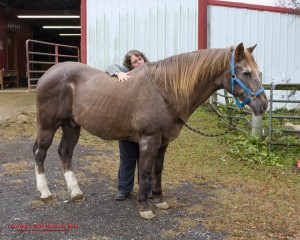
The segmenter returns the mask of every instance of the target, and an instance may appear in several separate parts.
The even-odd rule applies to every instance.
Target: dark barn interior
[[[17,69],[21,85],[22,87],[22,79],[26,78],[26,41],[29,39],[53,43],[76,46],[80,47],[80,39],[81,27],[80,16],[80,0],[0,0],[0,71]],[[71,34],[73,35],[62,36],[59,34]],[[45,26],[49,26],[52,28],[45,28]],[[33,18],[39,15],[39,18]],[[73,27],[72,29],[65,26]],[[27,18],[22,18],[23,15]],[[59,26],[62,28],[55,28]]]

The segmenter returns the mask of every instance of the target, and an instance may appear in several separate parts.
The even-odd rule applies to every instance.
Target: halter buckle
[[[232,74],[231,77],[233,80],[236,79],[236,75],[234,74]]]
[[[249,100],[254,100],[252,99],[256,98],[256,94],[252,92],[251,92],[248,97],[251,99]]]

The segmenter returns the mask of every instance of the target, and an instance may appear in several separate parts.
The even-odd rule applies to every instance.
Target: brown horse
[[[57,128],[62,127],[62,137],[58,151],[63,166],[65,179],[73,199],[79,199],[84,198],[72,169],[72,154],[79,137],[81,126],[90,133],[106,140],[115,140],[124,139],[138,143],[140,148],[139,171],[139,184],[138,199],[140,215],[148,219],[155,217],[147,202],[147,188],[150,174],[152,175],[154,204],[159,208],[168,209],[168,204],[163,200],[161,182],[164,158],[165,152],[169,142],[173,141],[179,134],[184,124],[197,107],[207,100],[216,90],[224,88],[242,101],[248,98],[247,104],[257,116],[263,114],[267,108],[267,99],[264,91],[260,92],[255,96],[248,94],[240,84],[233,84],[230,59],[233,56],[233,73],[252,93],[262,88],[258,73],[258,67],[252,55],[255,46],[245,49],[242,43],[235,48],[221,49],[209,49],[176,55],[154,63],[148,63],[133,70],[129,81],[121,83],[114,77],[81,63],[71,62],[60,63],[52,67],[40,78],[37,88],[37,138],[33,148],[35,160],[35,169],[38,189],[41,193],[41,199],[46,200],[52,197],[45,178],[44,164],[47,151],[51,144]]]

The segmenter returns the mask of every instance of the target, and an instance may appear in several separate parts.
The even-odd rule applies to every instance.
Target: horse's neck
[[[149,71],[153,82],[170,106],[183,118],[187,119],[196,108],[203,103],[218,89],[222,88],[222,76],[227,68],[230,69],[228,60],[228,67],[225,59],[227,59],[226,50],[221,51],[219,50],[209,50],[209,52],[194,52],[193,55],[194,59],[192,58],[187,59],[183,57],[182,59],[189,61],[190,64],[184,65],[184,71],[181,67],[182,62],[163,61],[164,71],[161,70],[157,71],[160,66],[156,63],[148,65]],[[181,89],[174,89],[172,86],[172,82],[176,80],[178,83],[184,79],[184,84],[189,84],[192,82],[192,87],[189,88],[191,92],[185,97],[180,96],[180,99],[176,94],[176,90],[180,91]],[[200,64],[198,69],[195,63]],[[185,72],[184,77],[182,77],[183,72]],[[207,54],[211,54],[209,58]],[[177,68],[173,68],[175,64]],[[218,68],[214,66],[218,64]],[[172,68],[172,72],[168,70]],[[179,58],[183,56],[178,55]]]
[[[190,109],[189,113],[190,115],[202,104],[215,92],[219,89],[223,88],[222,87],[222,83],[221,78],[217,78],[207,82],[207,84],[205,86],[201,84],[199,84],[195,87],[195,91],[193,93],[190,98]]]
[[[217,77],[211,79],[207,79],[204,81],[199,81],[197,85],[195,87],[193,92],[190,96],[188,102],[188,108],[183,111],[180,113],[181,117],[184,121],[188,121],[187,120],[194,111],[208,99],[214,93],[218,90],[224,88],[223,83],[224,73],[220,73]]]

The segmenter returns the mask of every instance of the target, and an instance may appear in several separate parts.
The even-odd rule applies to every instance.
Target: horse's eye
[[[248,77],[251,77],[251,72],[247,72],[249,71],[243,73],[243,74]]]

